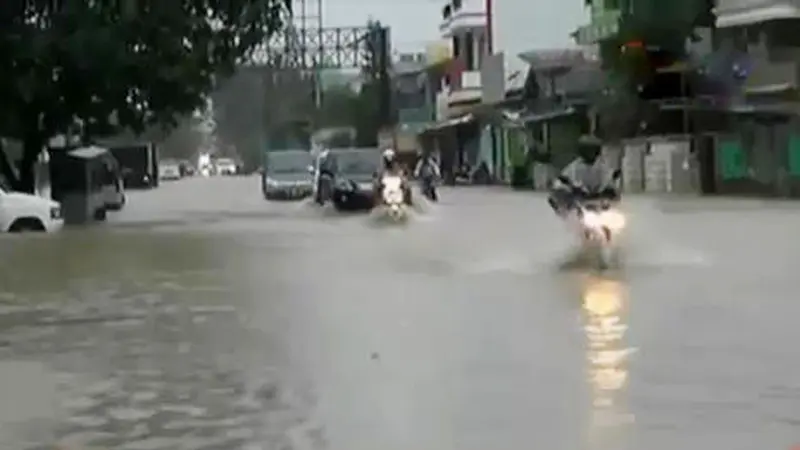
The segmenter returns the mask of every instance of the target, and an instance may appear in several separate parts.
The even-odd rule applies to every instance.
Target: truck
[[[119,163],[125,188],[128,189],[149,189],[158,187],[159,182],[158,151],[154,143],[142,143],[144,144],[124,145],[118,145],[110,147],[110,151]]]

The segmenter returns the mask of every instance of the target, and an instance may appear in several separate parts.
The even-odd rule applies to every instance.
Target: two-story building
[[[485,0],[450,0],[442,7],[442,20],[439,26],[440,35],[442,39],[448,41],[451,52],[451,60],[447,71],[448,75],[444,89],[448,104],[453,106],[452,115],[457,115],[463,110],[458,106],[476,102],[480,99],[481,81],[480,70],[481,64],[488,50],[487,20]]]
[[[717,174],[720,190],[730,192],[758,192],[767,195],[800,196],[800,93],[800,3],[793,0],[718,0],[715,8],[718,46],[717,51],[735,55],[735,58],[728,58],[730,74],[742,80],[736,109],[739,113],[734,127],[736,131],[719,143],[717,154],[722,171]]]
[[[478,159],[480,143],[480,127],[473,112],[480,102],[482,93],[481,72],[480,68],[488,50],[487,22],[485,0],[449,0],[441,9],[440,41],[434,45],[436,56],[429,59],[429,80],[439,80],[434,101],[435,123],[423,130],[420,138],[425,148],[436,152],[440,155],[443,173],[446,179],[453,181],[458,170],[463,166],[474,167]]]

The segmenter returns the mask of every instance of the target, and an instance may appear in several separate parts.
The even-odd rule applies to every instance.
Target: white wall
[[[527,65],[516,56],[527,50],[561,48],[575,46],[570,34],[589,20],[589,12],[584,10],[584,0],[492,0],[492,28],[494,52],[506,52],[506,75],[518,70],[527,70]]]

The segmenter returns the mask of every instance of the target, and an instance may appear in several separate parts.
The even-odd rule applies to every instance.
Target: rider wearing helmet
[[[400,164],[397,160],[397,156],[394,150],[389,147],[382,152],[381,159],[381,167],[380,171],[377,175],[375,186],[376,195],[379,195],[382,189],[382,180],[385,175],[393,175],[401,177],[403,182],[406,200],[410,205],[411,194],[410,189],[407,184],[405,179],[405,175]]]
[[[578,157],[565,167],[552,189],[548,202],[555,211],[561,215],[566,214],[577,202],[590,198],[605,198],[618,201],[619,193],[615,185],[619,172],[608,167],[601,156],[602,150],[602,141],[594,136],[584,136],[579,139],[578,146]]]
[[[394,150],[390,148],[388,148],[383,151],[381,158],[382,160],[382,166],[381,170],[384,172],[389,172],[396,173],[399,169],[399,165],[396,159],[396,154]]]

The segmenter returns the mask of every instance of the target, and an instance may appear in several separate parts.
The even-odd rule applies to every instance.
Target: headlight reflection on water
[[[587,341],[587,352],[589,379],[593,404],[592,421],[593,428],[620,425],[631,422],[633,418],[624,405],[624,390],[628,382],[627,359],[634,350],[625,346],[625,336],[627,329],[627,290],[622,282],[611,279],[591,277],[584,280],[582,295],[582,303],[585,320],[584,328]]]

